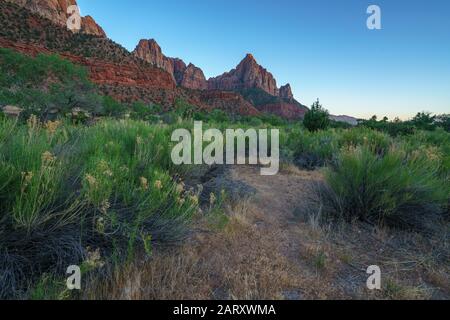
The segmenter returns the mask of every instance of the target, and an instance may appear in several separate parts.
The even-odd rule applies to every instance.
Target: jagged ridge
[[[61,24],[65,18],[64,9],[70,4],[77,3],[73,0],[31,0],[27,2],[20,0],[1,0],[0,5],[0,46],[12,48],[27,54],[48,53],[58,53],[74,62],[88,67],[91,80],[98,84],[102,93],[111,95],[122,101],[133,101],[137,100],[160,103],[169,108],[179,96],[191,103],[207,109],[218,108],[233,112],[251,115],[261,112],[268,112],[291,118],[301,118],[307,109],[293,99],[291,88],[287,85],[278,89],[272,75],[258,64],[252,55],[247,55],[237,68],[219,77],[207,81],[202,70],[192,64],[186,65],[181,59],[165,57],[155,40],[141,40],[135,50],[131,53],[121,46],[105,37],[87,33],[73,33]],[[255,93],[251,94],[244,89],[255,89],[256,94],[265,99],[255,99]]]

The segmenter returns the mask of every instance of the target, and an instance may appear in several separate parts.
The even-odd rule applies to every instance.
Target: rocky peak
[[[72,5],[76,5],[76,0],[5,0],[25,8],[33,12],[38,14],[43,17],[46,18],[59,25],[66,25],[67,19],[68,18],[67,11],[68,7]]]
[[[165,56],[162,52],[161,48],[153,38],[149,40],[141,40],[136,48],[133,52],[134,55],[139,58],[168,72],[174,79],[178,85],[186,88],[193,89],[206,90],[208,86],[206,79],[202,70],[199,68],[192,64],[186,65],[183,60],[176,58],[170,58]]]
[[[23,7],[28,10],[50,20],[55,24],[66,27],[67,23],[67,19],[71,16],[67,13],[67,9],[72,5],[77,5],[76,0],[5,0],[7,1]],[[106,35],[102,28],[99,26],[91,16],[82,17],[81,26],[81,32],[102,37],[106,37]]]
[[[143,38],[139,43],[133,52],[135,56],[153,65],[164,70],[174,77],[174,67],[173,60],[167,57],[162,53],[162,49],[154,39],[144,40]]]
[[[178,85],[181,85],[182,81],[183,81],[184,73],[187,67],[184,61],[178,58],[171,58],[173,66],[174,77]]]
[[[252,54],[247,54],[245,58],[240,62],[236,68],[220,76],[209,79],[208,83],[210,89],[221,90],[237,90],[251,88],[259,88],[274,96],[278,96],[279,92],[276,81],[271,73],[258,64],[256,60]]]
[[[280,87],[279,92],[280,99],[281,98],[290,100],[294,98],[290,84],[286,84],[285,86]]]
[[[105,32],[104,31],[95,21],[92,17],[88,15],[82,18],[82,22],[81,26],[82,26],[81,32],[102,37],[107,37]]]
[[[250,64],[257,64],[256,60],[252,54],[251,53],[247,53],[249,54],[246,54],[245,58],[241,61],[241,63]]]
[[[190,63],[185,70],[183,74],[182,80],[180,85],[183,87],[191,89],[195,89],[204,90],[208,89],[208,84],[202,70],[191,63]]]

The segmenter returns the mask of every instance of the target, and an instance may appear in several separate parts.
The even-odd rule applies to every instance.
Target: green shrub
[[[329,161],[330,161],[339,149],[336,136],[338,135],[333,131],[323,131],[314,133],[300,130],[291,132],[286,143],[293,152],[292,161],[294,164],[301,168],[308,169],[312,169],[323,166]]]
[[[82,108],[91,113],[99,113],[101,104],[99,97],[96,93],[93,84],[89,81],[87,71],[84,67],[78,66],[56,55],[38,55],[34,58],[20,54],[8,49],[0,48],[0,102],[4,104],[10,104],[19,106],[25,110],[22,114],[22,119],[27,119],[32,113],[45,118],[53,110],[57,110],[60,116],[75,108]]]
[[[34,116],[24,125],[17,124],[10,120],[0,120],[0,283],[0,298],[23,297],[27,289],[44,274],[63,274],[68,266],[74,264],[82,265],[89,257],[89,250],[98,250],[103,262],[108,263],[113,258],[124,260],[132,259],[136,252],[146,252],[151,246],[150,242],[169,244],[178,242],[185,237],[189,222],[198,205],[197,195],[191,191],[180,190],[176,180],[172,178],[182,175],[184,169],[173,165],[170,159],[170,135],[173,128],[156,125],[150,126],[144,122],[104,120],[91,127],[76,126],[60,123],[43,124]]]
[[[450,131],[450,114],[443,114],[436,117],[436,122],[435,122],[438,126],[442,128],[447,132],[449,133]]]
[[[194,115],[197,108],[186,101],[178,98],[175,102],[174,107],[174,112],[177,117],[181,117],[183,119],[192,119]]]
[[[413,125],[417,128],[421,130],[428,130],[433,131],[436,127],[435,121],[437,116],[433,116],[431,113],[427,112],[420,112],[411,121]]]
[[[327,186],[321,195],[328,217],[342,219],[348,221],[359,220],[401,227],[416,227],[420,228],[441,214],[449,193],[448,183],[439,178],[437,162],[430,161],[424,154],[408,155],[404,150],[392,149],[383,156],[374,154],[368,147],[364,146],[343,151],[336,160],[326,171],[326,180]]]
[[[103,104],[102,102],[103,107],[103,111],[106,116],[115,117],[117,117],[123,115],[126,111],[127,110],[125,106],[109,96],[105,96],[104,98],[103,96]]]
[[[330,124],[329,114],[327,110],[323,109],[322,104],[321,106],[318,99],[312,106],[310,110],[306,113],[303,122],[304,126],[311,132],[315,132],[320,130],[324,130],[328,128]]]
[[[382,155],[386,153],[389,149],[392,144],[392,139],[387,134],[373,130],[364,128],[354,128],[347,130],[341,131],[341,134],[337,137],[338,141],[340,147],[348,148],[360,146],[364,146],[376,154]]]
[[[160,106],[156,105],[149,105],[145,104],[139,101],[134,103],[131,106],[131,112],[132,110],[131,118],[137,120],[143,120],[152,122],[156,122],[157,116],[158,113],[162,111]]]

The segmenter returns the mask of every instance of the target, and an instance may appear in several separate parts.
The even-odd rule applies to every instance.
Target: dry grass
[[[404,300],[427,299],[448,299],[450,294],[449,285],[449,272],[448,257],[442,256],[448,249],[445,239],[430,239],[414,233],[393,231],[388,229],[369,228],[360,224],[342,226],[341,228],[320,228],[307,222],[299,224],[298,236],[301,244],[299,250],[301,259],[323,279],[329,281],[345,298],[358,299],[400,299]],[[366,270],[369,265],[378,265],[382,272],[382,291],[370,291],[364,286],[367,278]]]
[[[130,266],[126,269],[114,274],[113,279],[101,280],[92,283],[83,294],[86,299],[268,299],[282,299],[284,290],[296,287],[297,278],[288,260],[280,254],[277,247],[276,234],[260,233],[257,226],[254,222],[258,220],[258,214],[246,201],[231,210],[230,223],[221,231],[216,233],[204,232],[196,235],[191,243],[166,254],[157,253],[147,262]]]
[[[324,225],[319,223],[315,216],[320,210],[311,211],[305,204],[310,184],[322,179],[319,172],[289,171],[272,178],[262,177],[253,169],[244,167],[233,173],[234,179],[239,179],[257,189],[257,195],[250,200],[238,202],[234,207],[228,209],[229,222],[223,229],[213,230],[200,221],[199,230],[184,246],[165,253],[157,253],[147,262],[133,265],[115,274],[112,280],[93,282],[84,294],[84,298],[107,299],[431,299],[448,299],[450,294],[448,240],[445,232],[429,237],[414,233],[394,231],[384,228],[376,228],[361,224]],[[370,291],[366,288],[367,268],[371,265],[379,265],[382,271],[382,291]]]

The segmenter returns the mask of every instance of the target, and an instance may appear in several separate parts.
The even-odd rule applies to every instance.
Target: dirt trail
[[[306,204],[314,184],[324,179],[319,171],[301,171],[295,168],[286,168],[275,176],[261,176],[259,168],[251,166],[235,166],[227,169],[212,168],[199,182],[205,187],[205,202],[211,192],[227,189],[228,193],[241,195],[224,209],[228,220],[226,224],[210,221],[210,216],[200,214],[198,224],[190,239],[181,246],[168,251],[156,251],[152,258],[120,272],[111,281],[96,283],[85,296],[109,299],[236,299],[241,300],[300,299],[420,299],[448,297],[448,266],[444,263],[434,262],[432,254],[436,242],[424,241],[419,235],[373,228],[369,230],[362,224],[350,224],[333,230],[310,219]],[[382,267],[384,290],[375,292],[366,289],[367,267],[374,264]]]
[[[251,197],[250,202],[258,212],[258,218],[262,220],[254,221],[259,227],[261,232],[268,232],[277,234],[280,245],[283,249],[283,254],[298,264],[299,248],[299,224],[295,215],[296,211],[301,211],[310,193],[313,184],[323,179],[321,174],[316,171],[303,171],[297,170],[286,172],[281,172],[274,176],[264,176],[260,175],[260,171],[258,167],[244,166],[237,166],[231,172],[233,179],[241,181],[248,185],[256,190],[255,196]]]
[[[318,270],[321,258],[323,241],[322,236],[311,229],[311,225],[304,221],[300,221],[299,216],[305,216],[306,203],[312,191],[313,185],[323,180],[323,175],[318,171],[302,171],[292,167],[274,176],[261,176],[259,168],[250,166],[237,166],[232,169],[231,174],[233,179],[245,183],[257,191],[249,200],[251,206],[256,214],[250,216],[263,240],[263,235],[271,234],[271,240],[277,249],[290,266],[289,271],[290,280],[287,287],[282,292],[282,299],[322,298],[341,298],[345,296],[341,290],[331,283],[329,278],[333,276],[331,272],[327,272],[325,265],[323,270]],[[324,256],[324,261],[329,257]]]
[[[274,245],[278,247],[278,251],[291,267],[288,272],[290,279],[282,290],[282,298],[287,299],[356,299],[425,299],[429,298],[440,299],[448,299],[449,278],[445,274],[449,268],[434,262],[424,268],[423,260],[436,261],[432,253],[433,243],[423,238],[419,234],[368,227],[363,224],[346,225],[342,230],[337,229],[331,230],[310,220],[307,202],[312,192],[314,184],[323,181],[323,175],[318,171],[302,171],[291,167],[275,176],[261,176],[258,168],[249,166],[236,166],[231,170],[232,179],[243,182],[257,191],[250,199],[250,205],[257,214],[253,215],[253,221],[263,240],[265,235],[270,235]],[[366,271],[367,267],[374,264],[381,266],[384,272],[384,291],[368,291],[366,287],[367,276]]]
[[[260,169],[256,167],[246,166],[235,166],[232,171],[232,175],[233,179],[241,181],[258,190],[253,201],[263,214],[269,218],[276,218],[276,221],[282,224],[292,220],[294,211],[302,204],[309,193],[311,184],[322,179],[322,175],[316,171],[301,171],[297,170],[292,172],[286,173],[282,172],[273,176],[264,176],[260,175]]]

